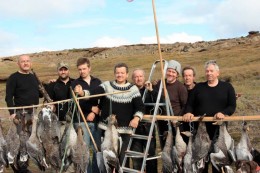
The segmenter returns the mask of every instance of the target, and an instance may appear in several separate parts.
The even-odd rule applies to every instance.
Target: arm
[[[231,115],[235,112],[236,106],[236,96],[235,91],[232,85],[228,83],[227,96],[227,104],[226,108],[222,111],[221,112],[222,114],[227,115]]]
[[[145,111],[145,107],[142,101],[142,99],[137,87],[135,86],[137,91],[137,95],[136,97],[132,99],[132,102],[134,110],[135,114],[134,112],[133,118],[130,122],[129,126],[134,127],[132,128],[137,128],[138,125],[140,120],[143,118],[143,115]]]
[[[13,107],[15,106],[14,103],[14,96],[16,85],[16,81],[14,77],[12,76],[10,76],[6,84],[6,95],[5,100],[8,108],[9,107]],[[11,110],[9,110],[10,115],[14,114],[14,110],[9,109]]]

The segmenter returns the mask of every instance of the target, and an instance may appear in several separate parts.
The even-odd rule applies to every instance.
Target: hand
[[[50,78],[49,83],[53,83],[56,82],[56,79],[51,79]]]
[[[82,86],[80,85],[76,85],[74,89],[74,92],[80,96],[84,96],[84,92]]]
[[[94,112],[90,112],[87,117],[87,121],[93,121],[95,117],[95,113]]]
[[[150,81],[146,81],[145,83],[145,87],[148,91],[152,91],[153,89],[152,83]]]
[[[214,117],[216,119],[224,119],[225,117],[225,115],[223,113],[219,112],[215,114]]]
[[[195,116],[191,113],[187,113],[185,114],[184,114],[182,119],[183,119],[184,122],[191,122],[193,117]]]
[[[138,128],[137,127],[139,123],[140,118],[137,116],[136,116],[130,121],[129,126],[130,126],[134,128]]]
[[[158,80],[154,80],[152,83],[153,85],[157,85],[157,84],[159,81]]]
[[[9,120],[13,120],[15,118],[16,114],[15,113],[10,115]]]
[[[98,106],[92,106],[91,111],[98,115],[99,114],[100,110]]]

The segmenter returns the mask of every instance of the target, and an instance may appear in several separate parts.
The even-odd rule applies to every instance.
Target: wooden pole
[[[159,32],[158,27],[156,13],[155,3],[154,0],[152,0],[153,11],[155,26],[156,31],[156,35],[158,47],[158,51],[160,59],[161,69],[162,79],[161,79],[163,84],[164,92],[165,100],[167,100],[167,96],[168,96],[166,88],[165,78],[163,68],[163,64],[162,60],[163,60],[161,51],[160,42]]]
[[[78,101],[76,96],[75,95],[74,91],[71,89],[71,91],[74,101],[75,101],[81,116],[83,120],[87,130],[89,134],[93,144],[96,151],[96,152],[100,152],[99,151],[97,147],[96,143],[90,130],[85,118],[81,108]]]
[[[223,119],[221,120],[217,120],[212,117],[205,117],[201,120],[204,122],[208,122],[225,121],[255,121],[260,120],[260,115],[256,115],[242,116],[237,116],[233,115],[235,116],[227,116]],[[182,116],[174,116],[160,115],[156,115],[156,119],[159,120],[169,120],[182,121]],[[152,120],[153,116],[154,115],[144,115],[143,118],[145,120]],[[201,117],[193,117],[192,121],[199,121],[199,118]]]
[[[72,99],[64,99],[66,100],[62,100],[54,102],[40,104],[36,105],[28,106],[12,107],[0,107],[0,110],[4,110],[17,109],[22,109],[33,108],[47,105],[51,105],[60,103],[72,101]],[[87,99],[98,97],[100,97],[108,95],[119,94],[127,92],[130,92],[128,91],[117,91],[119,92],[115,92],[100,94],[95,95],[80,97],[81,98],[76,98],[76,100]]]

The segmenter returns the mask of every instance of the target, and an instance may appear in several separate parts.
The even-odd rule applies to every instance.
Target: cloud
[[[14,0],[9,0],[7,1],[0,1],[0,10],[1,12],[0,17],[16,17],[30,19],[45,19],[51,17],[62,16],[79,12],[81,12],[91,7],[100,7],[104,6],[105,2],[105,0],[97,0],[93,1],[89,0],[45,0],[41,1],[33,0],[20,1]]]
[[[260,11],[259,9],[260,5],[260,1],[258,0],[246,0],[248,1],[240,0],[225,0],[227,1],[222,1],[217,7],[211,18],[210,23],[210,24],[215,32],[222,37],[233,36],[238,36],[233,34],[245,34],[249,31],[254,30],[260,30],[260,19],[259,21]]]
[[[123,38],[114,38],[106,36],[101,38],[100,38],[95,41],[92,45],[94,47],[115,47],[123,45],[129,45],[130,43],[129,41]]]
[[[177,42],[182,42],[193,43],[197,41],[201,41],[203,40],[201,36],[191,35],[190,35],[186,33],[182,32],[183,33],[174,33],[170,35],[165,36],[160,38],[160,43],[165,44],[171,44]],[[140,42],[143,44],[146,44],[157,43],[157,40],[155,36],[151,36],[153,37],[145,37],[141,38]]]

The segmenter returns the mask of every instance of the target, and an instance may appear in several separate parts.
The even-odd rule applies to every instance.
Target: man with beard
[[[69,74],[70,76],[69,66],[68,64],[64,62],[60,62],[57,66],[58,79],[55,81],[45,85],[45,87],[50,97],[54,102],[57,101],[65,100],[71,98],[70,90],[71,82],[75,79],[70,78]],[[58,118],[61,123],[61,132],[63,133],[65,126],[66,115],[68,111],[68,102],[63,102],[55,104],[55,111],[58,116]]]

